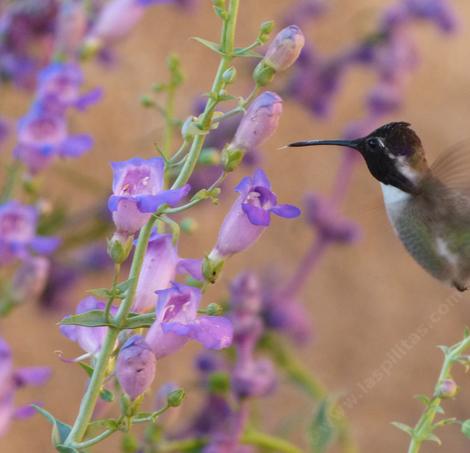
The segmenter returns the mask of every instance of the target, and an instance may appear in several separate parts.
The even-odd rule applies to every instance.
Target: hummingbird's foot
[[[452,283],[453,285],[458,291],[463,292],[467,290],[468,288],[468,287],[456,281],[453,281]]]

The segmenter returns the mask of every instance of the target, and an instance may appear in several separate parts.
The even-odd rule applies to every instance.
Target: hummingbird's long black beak
[[[285,146],[288,147],[300,147],[313,146],[328,145],[348,147],[354,149],[358,149],[358,140],[310,140],[308,141],[300,141],[291,143]]]

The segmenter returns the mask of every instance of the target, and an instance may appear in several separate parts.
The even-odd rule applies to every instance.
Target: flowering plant
[[[194,12],[198,2],[183,0],[46,0],[39,2],[27,0],[0,6],[0,83],[11,82],[19,89],[32,92],[30,108],[18,121],[15,134],[7,121],[0,121],[0,142],[12,138],[15,143],[0,195],[0,314],[6,317],[28,299],[67,312],[59,322],[61,334],[84,350],[73,360],[59,356],[69,366],[84,370],[88,379],[74,420],[62,421],[52,412],[47,401],[17,409],[14,402],[15,391],[27,385],[43,385],[50,377],[49,369],[41,367],[13,369],[11,348],[0,338],[0,437],[13,419],[39,412],[52,424],[52,447],[62,453],[94,451],[107,439],[122,434],[122,452],[171,452],[236,453],[262,451],[297,453],[304,451],[290,437],[265,431],[254,415],[256,403],[262,404],[288,379],[306,395],[314,414],[308,422],[309,452],[323,453],[335,445],[345,453],[359,452],[342,405],[295,355],[295,350],[309,341],[314,331],[302,300],[304,285],[330,246],[354,244],[360,237],[358,226],[339,213],[356,160],[349,150],[345,152],[330,198],[309,192],[305,197],[303,217],[315,234],[293,274],[245,270],[231,281],[227,298],[212,302],[212,285],[220,283],[230,262],[253,246],[277,222],[287,218],[293,226],[302,213],[296,205],[280,203],[274,189],[281,185],[262,168],[263,148],[281,124],[285,100],[295,100],[319,118],[328,116],[346,71],[357,66],[367,67],[379,80],[366,95],[366,116],[345,128],[344,136],[364,135],[385,116],[398,110],[404,101],[405,80],[417,64],[409,30],[417,21],[429,21],[447,34],[455,29],[454,9],[444,0],[399,0],[381,16],[377,30],[334,56],[319,56],[302,30],[307,21],[322,16],[326,9],[325,1],[299,0],[284,15],[285,26],[274,34],[274,22],[263,22],[253,42],[241,48],[235,42],[241,0],[212,0],[212,8],[222,27],[218,43],[201,38],[194,39],[218,57],[219,63],[211,85],[187,119],[176,118],[175,99],[184,79],[178,56],[168,57],[169,81],[154,85],[152,94],[141,97],[142,106],[161,113],[165,129],[153,153],[111,163],[113,182],[103,190],[101,181],[79,177],[80,189],[91,189],[98,207],[76,214],[53,204],[43,194],[46,171],[65,159],[77,159],[99,146],[88,133],[73,134],[75,115],[85,115],[102,99],[103,89],[86,87],[89,75],[84,62],[97,62],[112,69],[119,65],[114,52],[151,7],[170,6]],[[445,363],[433,397],[423,399],[427,410],[414,428],[399,423],[395,424],[411,436],[410,452],[418,452],[424,441],[437,439],[434,430],[448,423],[461,423],[464,434],[469,435],[469,422],[447,419],[434,422],[442,400],[456,396],[456,386],[449,371],[456,361],[468,365],[464,352],[470,345],[467,334],[464,340],[445,351]],[[214,239],[198,257],[180,258],[181,234],[190,234],[197,226],[189,215],[209,201],[217,205],[224,195],[233,198]],[[196,379],[185,389],[160,377],[171,357],[183,357],[191,342],[202,348],[195,360]],[[77,304],[64,303],[79,280],[102,271],[113,274],[108,287],[91,289]],[[251,90],[237,96],[238,71],[251,63]],[[191,416],[181,411],[186,395],[198,390],[202,395]],[[152,403],[147,397],[156,381],[160,387]],[[134,428],[141,423],[146,426],[144,435]],[[91,226],[81,235],[82,222]]]

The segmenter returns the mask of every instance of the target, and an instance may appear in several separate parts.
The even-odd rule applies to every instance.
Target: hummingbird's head
[[[405,122],[392,122],[380,127],[364,137],[352,140],[316,140],[291,143],[290,147],[304,146],[333,145],[350,147],[360,152],[364,158],[372,175],[383,184],[394,186],[408,193],[416,192],[418,184],[428,169],[421,141],[415,132],[410,128],[410,124]]]

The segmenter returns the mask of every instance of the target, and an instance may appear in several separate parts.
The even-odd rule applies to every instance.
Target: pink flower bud
[[[122,388],[127,395],[133,400],[143,393],[149,388],[153,381],[155,376],[156,359],[151,349],[142,336],[135,335],[127,340],[121,349],[117,358],[116,371],[116,375]]]
[[[283,71],[290,67],[298,58],[305,43],[305,38],[299,27],[295,25],[290,25],[279,32],[269,47],[263,60],[276,71]]]
[[[258,147],[263,142],[273,135],[278,126],[279,120],[282,113],[282,99],[276,93],[267,91],[263,93],[255,99],[246,112],[239,125],[233,141],[232,146],[236,148],[251,149]]]

